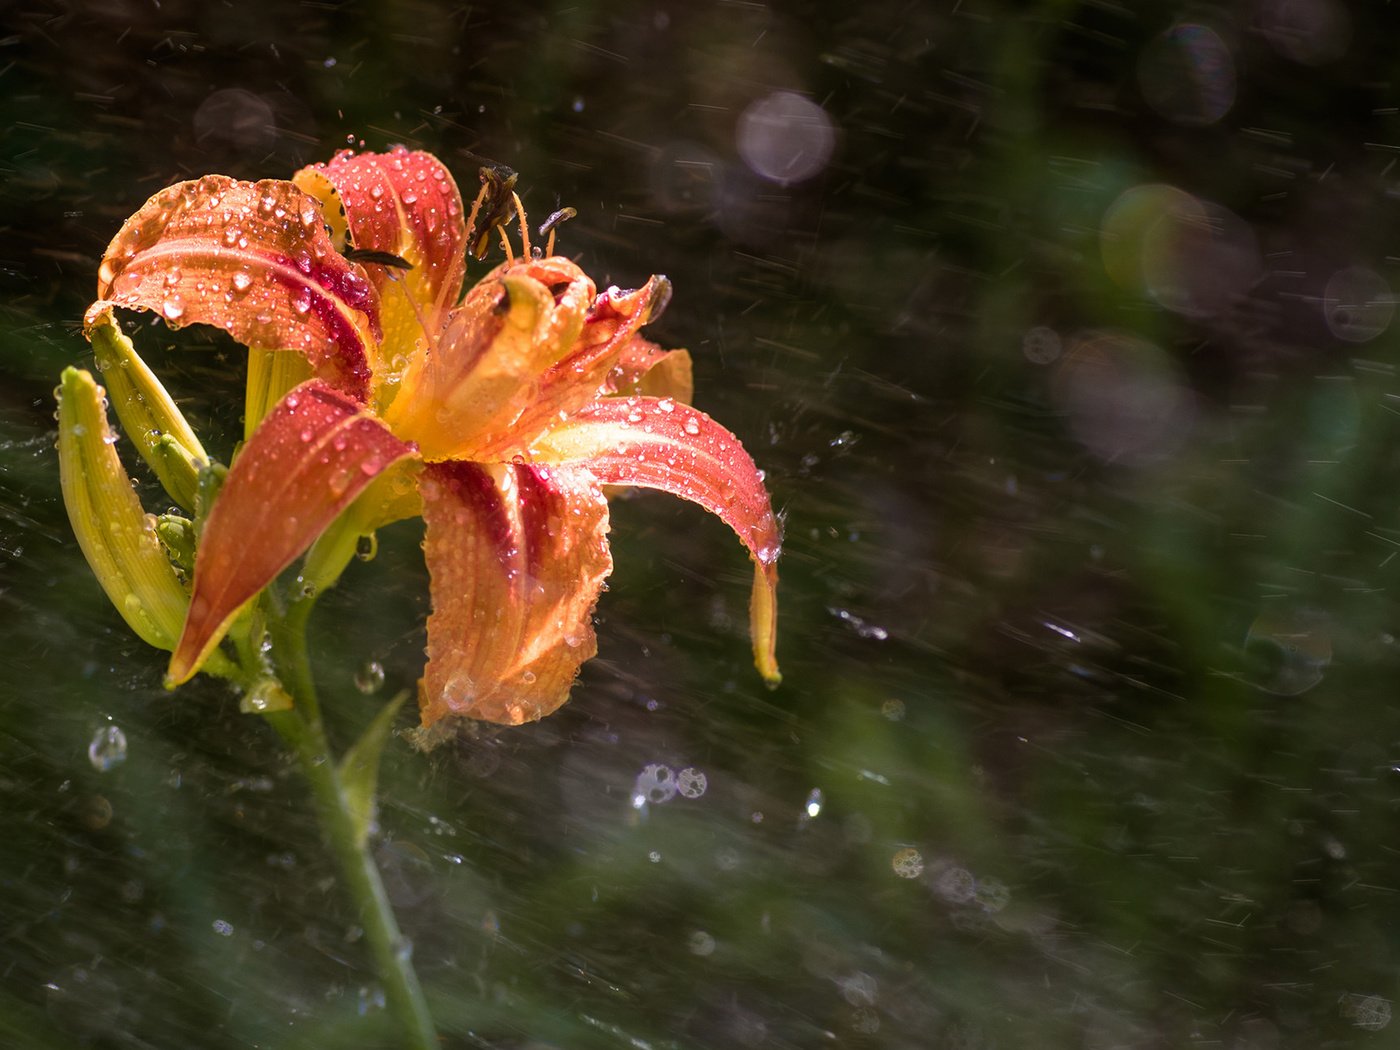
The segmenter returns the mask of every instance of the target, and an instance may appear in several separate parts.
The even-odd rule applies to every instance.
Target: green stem
[[[437,1050],[439,1044],[427,1005],[412,964],[408,943],[402,936],[377,867],[367,847],[357,841],[356,824],[321,721],[306,650],[305,625],[311,601],[293,602],[284,616],[275,617],[269,625],[284,685],[297,702],[292,710],[270,713],[265,716],[292,750],[310,784],[323,833],[330,841],[340,872],[370,946],[390,1008],[403,1028],[406,1046],[412,1050]]]
[[[267,625],[284,685],[295,699],[304,720],[324,738],[319,704],[306,646],[306,626],[315,599],[311,597],[303,597],[291,602],[283,615],[271,614]]]

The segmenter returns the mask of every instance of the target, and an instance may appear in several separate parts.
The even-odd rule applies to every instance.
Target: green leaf
[[[355,843],[362,848],[366,843],[373,818],[378,771],[383,748],[389,737],[395,716],[410,694],[405,689],[395,696],[376,716],[359,739],[342,758],[339,771],[343,796],[355,827]]]

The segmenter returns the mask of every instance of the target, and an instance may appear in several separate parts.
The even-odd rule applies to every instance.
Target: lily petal
[[[666,351],[640,336],[634,335],[623,345],[616,364],[608,376],[607,391],[620,396],[638,395],[659,398],[668,397],[688,405],[693,399],[693,365],[688,351],[681,349]]]
[[[776,661],[776,565],[782,539],[761,474],[736,437],[704,413],[672,400],[636,396],[624,398],[603,398],[550,430],[531,449],[532,458],[538,462],[585,468],[601,483],[656,488],[697,503],[724,520],[747,546],[755,564],[755,580],[749,609],[756,667],[771,685],[781,680]]]
[[[266,418],[234,462],[207,519],[199,543],[189,615],[169,666],[169,680],[176,685],[193,675],[224,634],[241,607],[311,545],[316,538],[381,472],[414,451],[359,405],[320,380],[311,380],[292,390]]]
[[[388,267],[372,263],[365,268],[382,296],[391,286],[406,287],[426,314],[442,299],[451,307],[459,296],[465,269],[465,225],[461,194],[450,172],[431,154],[398,146],[386,154],[341,151],[329,162],[302,169],[292,179],[297,186],[320,201],[334,229],[339,214],[347,228],[348,247],[397,255],[414,265],[412,270],[396,282]]]
[[[320,202],[333,229],[344,228],[349,247],[398,255],[412,265],[406,272],[370,262],[364,268],[380,294],[384,357],[376,365],[376,373],[403,370],[394,359],[408,355],[424,337],[423,326],[435,332],[445,312],[457,303],[465,272],[465,226],[460,192],[450,173],[433,155],[397,147],[387,154],[342,152],[328,163],[302,169],[294,178],[295,184]]]
[[[369,360],[378,336],[377,295],[361,270],[336,252],[323,226],[321,207],[289,182],[272,180],[250,183],[213,175],[167,187],[149,199],[124,225],[109,246],[99,269],[98,298],[86,315],[90,326],[112,305],[156,311],[172,326],[201,322],[226,329],[241,344],[303,353],[326,380],[362,399],[368,393]]]
[[[512,725],[545,717],[565,702],[580,665],[597,652],[591,613],[612,563],[606,540],[608,512],[605,498],[587,470],[449,462],[425,466],[422,487],[426,525],[425,553],[431,576],[433,611],[427,623],[429,659],[419,692],[424,727],[450,714]]]

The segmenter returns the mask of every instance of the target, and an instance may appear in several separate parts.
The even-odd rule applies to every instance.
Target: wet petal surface
[[[433,612],[428,621],[428,664],[419,691],[424,726],[451,714],[511,725],[540,719],[563,704],[581,664],[597,652],[591,612],[612,563],[607,544],[608,514],[606,500],[588,472],[578,469],[507,465],[486,467],[468,463],[445,463],[426,466],[421,486],[427,527],[425,550],[431,577]]]
[[[380,294],[384,352],[375,371],[395,372],[395,359],[410,354],[425,340],[424,323],[432,332],[460,296],[465,267],[465,230],[462,200],[455,181],[442,163],[430,154],[398,147],[387,153],[354,153],[346,149],[326,164],[304,168],[294,178],[296,184],[322,203],[333,231],[342,230],[346,248],[395,254],[411,265],[407,270],[371,262],[364,263],[366,272]]]
[[[747,546],[755,563],[755,579],[751,605],[751,627],[757,668],[772,683],[780,678],[775,658],[777,561],[782,538],[760,472],[735,436],[705,414],[668,398],[604,398],[559,425],[536,442],[531,453],[539,462],[584,467],[602,483],[661,489],[696,503],[723,519]]]
[[[411,447],[397,439],[360,405],[318,380],[309,381],[290,392],[263,422],[233,464],[200,538],[189,617],[171,662],[169,677],[179,683],[193,674],[224,633],[238,610],[304,551],[381,472],[412,453]]]
[[[320,206],[289,182],[272,180],[250,183],[213,175],[171,186],[151,197],[124,225],[109,246],[99,269],[98,300],[87,312],[90,325],[112,305],[158,312],[172,328],[197,322],[223,328],[244,345],[300,352],[310,360],[322,378],[359,397],[368,393],[369,360],[378,336],[378,300],[362,269],[338,254],[324,228]]]

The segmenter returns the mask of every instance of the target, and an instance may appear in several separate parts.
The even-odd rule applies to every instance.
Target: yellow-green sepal
[[[87,326],[86,332],[105,383],[109,399],[125,431],[172,499],[185,509],[193,509],[199,466],[209,458],[189,424],[157,377],[141,359],[109,309],[95,317]]]
[[[290,710],[294,705],[293,698],[275,678],[265,677],[257,680],[244,693],[240,700],[240,712],[247,714],[266,714]]]
[[[249,440],[259,424],[286,394],[313,375],[313,368],[301,354],[293,352],[250,347],[245,397],[244,440]]]
[[[116,438],[109,426],[103,402],[104,392],[88,371],[70,368],[64,370],[58,392],[58,447],[61,486],[70,521],[86,559],[117,610],[138,636],[154,647],[172,651],[181,632],[190,600],[156,534],[154,517],[145,513],[114,447]]]
[[[304,596],[314,596],[335,585],[351,558],[358,554],[368,559],[376,548],[374,536],[378,529],[394,522],[419,515],[422,507],[417,485],[418,463],[407,459],[385,470],[316,540],[306,554],[297,580]]]

